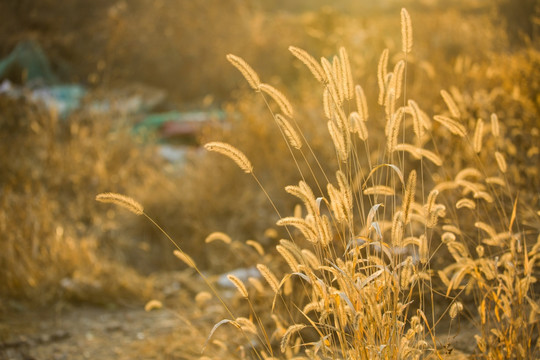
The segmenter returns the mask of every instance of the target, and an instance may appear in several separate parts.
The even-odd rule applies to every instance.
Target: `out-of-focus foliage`
[[[42,46],[53,66],[53,70],[64,80],[111,87],[133,82],[141,82],[168,90],[174,99],[184,102],[212,95],[225,100],[238,83],[229,71],[229,67],[224,58],[227,53],[237,53],[256,66],[261,74],[271,76],[275,74],[271,69],[283,74],[286,82],[291,85],[290,63],[283,60],[290,56],[286,50],[289,45],[300,46],[323,56],[330,56],[338,45],[346,45],[352,54],[359,53],[366,60],[378,55],[380,48],[398,40],[393,30],[399,26],[389,21],[388,14],[405,5],[415,13],[415,37],[420,47],[416,53],[419,59],[426,60],[433,54],[445,59],[465,52],[474,57],[481,56],[485,52],[477,50],[492,47],[505,38],[504,33],[508,32],[512,41],[521,33],[532,36],[538,27],[538,10],[531,11],[533,0],[501,1],[498,9],[490,1],[442,1],[430,0],[408,1],[383,1],[371,4],[360,2],[338,1],[329,6],[325,1],[283,2],[218,0],[192,1],[135,0],[130,1],[97,0],[91,2],[76,0],[61,4],[53,0],[31,1],[22,0],[0,2],[0,33],[3,40],[0,46],[0,54],[6,55],[22,40],[32,39]],[[362,72],[368,67],[361,66],[355,71]],[[464,43],[476,52],[463,49]]]
[[[0,201],[0,240],[2,244],[0,263],[2,267],[0,293],[2,297],[27,300],[44,305],[52,299],[65,298],[102,303],[113,301],[146,298],[151,290],[151,283],[127,265],[128,254],[139,251],[135,242],[119,236],[115,231],[118,213],[108,208],[98,208],[94,200],[95,194],[108,189],[140,194],[153,187],[166,188],[171,182],[160,173],[162,162],[151,149],[141,147],[120,124],[113,124],[109,119],[82,113],[63,119],[21,99],[17,100],[1,97],[0,101],[2,112],[0,116],[0,174]]]

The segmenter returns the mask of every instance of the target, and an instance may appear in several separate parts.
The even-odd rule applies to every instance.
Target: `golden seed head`
[[[164,306],[163,305],[161,302],[161,301],[153,299],[146,303],[145,307],[144,308],[146,312],[152,311],[152,310],[156,309],[160,309]]]
[[[405,53],[410,53],[412,49],[413,43],[413,39],[412,24],[410,16],[408,12],[405,8],[401,8],[401,22],[402,44],[402,51]]]
[[[239,150],[231,145],[221,142],[210,142],[204,145],[206,150],[219,153],[228,157],[234,161],[245,173],[253,173],[253,167],[251,163],[247,157]]]
[[[139,203],[133,199],[124,195],[108,192],[110,193],[101,193],[96,196],[96,201],[107,203],[112,203],[122,207],[128,210],[137,215],[143,215],[143,206]]]
[[[455,302],[451,305],[449,313],[451,318],[453,319],[457,317],[458,314],[463,310],[463,306],[461,302],[457,301],[459,302]]]
[[[237,277],[231,274],[230,273],[227,277],[235,286],[242,296],[242,297],[246,298],[248,297],[248,293],[246,288],[242,281]]]

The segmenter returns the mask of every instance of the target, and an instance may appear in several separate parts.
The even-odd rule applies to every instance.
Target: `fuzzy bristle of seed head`
[[[270,96],[278,105],[282,113],[286,115],[287,117],[292,118],[293,116],[293,108],[291,104],[284,94],[280,91],[274,87],[268,84],[259,84],[259,90],[260,90]]]
[[[228,157],[232,160],[246,173],[253,173],[253,167],[251,163],[247,157],[239,150],[231,145],[221,142],[210,142],[204,145],[206,150],[219,153]]]
[[[120,206],[128,210],[137,215],[142,215],[144,211],[143,206],[139,203],[130,197],[124,195],[108,192],[110,193],[102,193],[97,195],[96,198],[97,201],[105,203],[112,203],[116,205]]]
[[[258,264],[256,267],[276,294],[279,290],[279,282],[276,277],[273,273],[266,265],[262,264]]]
[[[257,74],[248,64],[245,60],[237,56],[229,53],[226,57],[229,62],[239,70],[246,80],[252,89],[258,90],[260,84],[260,80]]]
[[[302,62],[306,65],[316,79],[321,83],[326,83],[326,76],[323,69],[317,60],[304,50],[293,46],[289,46],[289,51]]]
[[[242,296],[242,297],[246,298],[248,297],[248,293],[246,288],[242,281],[237,277],[232,274],[228,274],[227,277],[235,286],[239,292]]]
[[[196,264],[195,262],[190,256],[183,252],[179,250],[175,249],[173,252],[173,253],[176,257],[182,261],[187,265],[192,268],[196,268]]]
[[[209,243],[215,241],[221,241],[227,244],[231,244],[232,240],[228,235],[222,232],[216,231],[217,232],[213,232],[206,237],[205,239],[205,243]]]
[[[410,53],[412,49],[413,43],[413,37],[412,22],[410,16],[408,12],[405,8],[401,8],[401,23],[402,45],[402,51],[405,53]]]

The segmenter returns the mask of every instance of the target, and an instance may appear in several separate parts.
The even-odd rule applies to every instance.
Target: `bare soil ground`
[[[170,283],[159,291],[167,295],[163,300],[164,308],[145,312],[144,305],[106,306],[79,305],[60,303],[50,308],[29,310],[22,307],[2,316],[0,320],[0,359],[21,360],[66,359],[193,359],[201,356],[201,350],[215,319],[219,319],[221,308],[211,303],[203,309],[197,306],[193,298],[193,291],[201,285],[190,280],[191,276],[188,272],[180,272],[173,274],[163,274],[162,279]]]
[[[3,341],[0,345],[0,359],[21,360],[108,359],[193,359],[202,356],[201,349],[213,323],[209,316],[204,319],[194,317],[198,310],[193,304],[173,310],[157,310],[146,313],[142,307],[109,309],[101,307],[70,307],[59,310],[52,309],[48,312],[42,311],[33,311],[22,314],[11,314],[2,324]],[[448,343],[442,344],[445,359],[467,359],[474,348],[473,334],[475,329],[464,323],[461,328],[452,330],[447,337]],[[196,324],[201,329],[201,333],[194,334],[191,326]],[[233,332],[234,329],[224,328],[222,333]],[[5,337],[6,332],[10,334]]]
[[[1,356],[8,359],[130,359],[134,348],[156,337],[168,336],[174,332],[181,331],[181,320],[164,311],[145,312],[143,308],[135,309],[118,309],[112,310],[103,308],[83,307],[72,307],[58,312],[52,310],[48,313],[43,311],[19,314],[8,319],[3,326],[10,327],[9,335],[2,345]],[[157,353],[156,356],[147,358],[159,358]]]
[[[234,349],[225,349],[219,341],[210,343],[205,354],[201,352],[214,324],[224,318],[223,310],[216,299],[202,307],[198,306],[194,299],[195,293],[204,289],[205,285],[189,271],[159,274],[160,293],[166,295],[163,300],[164,308],[147,312],[143,305],[107,306],[97,306],[60,303],[50,308],[29,310],[21,308],[3,316],[0,320],[0,359],[18,360],[121,359],[197,359],[204,355],[209,355],[216,359],[229,358],[240,358]],[[469,359],[474,351],[475,345],[474,336],[476,332],[474,326],[468,321],[459,321],[452,324],[446,323],[437,326],[438,347],[445,359]],[[233,327],[222,326],[212,338],[233,340],[238,337]],[[230,301],[234,290],[221,289],[225,298]]]

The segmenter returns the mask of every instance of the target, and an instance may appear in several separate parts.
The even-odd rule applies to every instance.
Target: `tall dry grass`
[[[252,341],[243,348],[257,358],[352,358],[356,359],[445,357],[446,351],[437,332],[437,324],[447,317],[453,322],[464,313],[478,325],[476,354],[486,358],[530,358],[538,356],[538,301],[535,288],[540,237],[538,233],[538,210],[523,201],[517,190],[522,180],[535,180],[536,172],[529,176],[510,175],[509,169],[518,167],[507,159],[508,138],[503,135],[508,125],[494,112],[484,119],[472,116],[465,97],[457,90],[435,89],[440,95],[438,112],[430,112],[409,97],[407,74],[415,68],[408,60],[414,53],[412,24],[406,9],[401,12],[402,53],[384,50],[377,68],[378,92],[368,91],[354,82],[347,51],[342,47],[333,57],[318,60],[301,48],[288,48],[316,79],[323,108],[319,117],[327,123],[328,134],[324,145],[331,150],[336,171],[330,172],[318,160],[290,102],[280,89],[268,84],[240,57],[231,55],[227,58],[239,70],[267,107],[286,144],[300,181],[284,188],[298,203],[293,216],[282,215],[259,177],[258,169],[240,149],[222,142],[209,142],[206,149],[229,158],[253,178],[280,218],[277,223],[287,233],[275,248],[288,267],[285,271],[274,263],[256,265],[267,285],[252,277],[247,284],[232,274],[229,278],[248,305],[246,317],[236,316],[220,321],[210,333],[210,337],[223,325],[232,324]],[[265,294],[273,299],[269,308],[257,308],[255,304]],[[270,333],[265,313],[271,309],[274,331]],[[264,248],[253,241],[248,246],[254,246],[262,256]],[[449,304],[441,311],[435,308],[440,302]],[[380,108],[368,108],[375,98]],[[489,111],[489,104],[480,104],[481,111]],[[191,266],[196,266],[192,259],[182,257]],[[538,198],[534,188],[527,196]],[[443,260],[444,253],[450,253],[451,260]],[[536,152],[532,144],[527,152]]]

